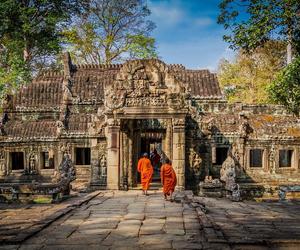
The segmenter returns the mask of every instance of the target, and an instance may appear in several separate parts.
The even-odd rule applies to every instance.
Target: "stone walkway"
[[[164,201],[161,193],[152,191],[149,196],[143,196],[140,191],[132,191],[126,192],[119,191],[115,192],[105,192],[56,220],[50,225],[32,237],[20,244],[0,246],[0,249],[76,249],[175,249],[300,249],[300,203],[279,203],[231,202],[225,199],[214,199],[185,196],[180,203]],[[203,208],[204,203],[207,211]]]
[[[259,249],[300,249],[300,201],[288,202],[262,202],[258,203],[253,201],[236,202],[232,202],[226,199],[202,198],[198,197],[194,199],[206,205],[207,212],[204,216],[206,217],[207,221],[211,226],[204,229],[207,241],[213,243],[217,242],[211,235],[210,230],[215,230],[218,234],[222,234],[227,243],[235,248],[246,249],[252,249],[256,246],[260,246]]]
[[[78,194],[58,204],[30,204],[26,205],[22,204],[8,204],[0,203],[0,244],[9,244],[22,242],[29,237],[34,234],[38,232],[49,225],[55,220],[68,213],[77,207],[97,196],[102,194],[98,191],[96,191],[88,194]]]

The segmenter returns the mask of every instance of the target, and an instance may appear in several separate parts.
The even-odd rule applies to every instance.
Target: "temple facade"
[[[68,54],[64,54],[64,70],[60,72],[44,72],[13,95],[7,96],[3,104],[0,143],[0,183],[23,183],[35,181],[45,183],[51,182],[64,155],[68,153],[76,169],[76,179],[73,183],[73,187],[81,187],[111,189],[130,189],[138,186],[137,162],[142,153],[156,149],[163,159],[167,157],[171,160],[177,175],[177,190],[190,189],[197,190],[199,182],[209,175],[212,179],[220,177],[220,168],[230,152],[235,164],[237,181],[241,187],[255,193],[258,190],[271,192],[275,186],[296,184],[300,179],[300,123],[298,118],[288,113],[282,106],[264,105],[228,104],[221,92],[216,76],[207,70],[189,70],[181,65],[168,65],[158,59],[140,60],[132,60],[116,65],[73,65]]]

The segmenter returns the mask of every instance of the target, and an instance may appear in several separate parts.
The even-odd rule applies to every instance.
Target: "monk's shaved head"
[[[144,153],[143,156],[144,157],[148,157],[148,153]]]

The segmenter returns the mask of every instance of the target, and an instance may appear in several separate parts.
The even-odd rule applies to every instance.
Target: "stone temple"
[[[37,182],[50,184],[65,154],[69,155],[76,170],[76,179],[72,184],[73,188],[132,189],[138,185],[137,161],[143,152],[149,152],[155,147],[162,157],[171,159],[178,178],[177,186],[178,190],[189,189],[199,192],[199,183],[205,179],[208,183],[220,177],[220,170],[225,161],[232,162],[234,169],[234,177],[243,193],[255,196],[273,193],[280,185],[296,185],[300,177],[300,125],[299,119],[286,111],[283,107],[274,105],[249,105],[240,103],[232,104],[227,103],[220,89],[216,75],[206,70],[190,70],[181,65],[168,65],[157,59],[127,61],[123,64],[105,65],[73,65],[69,55],[65,53],[63,72],[55,71],[44,72],[13,95],[7,96],[3,103],[0,144],[0,185],[18,184]]]

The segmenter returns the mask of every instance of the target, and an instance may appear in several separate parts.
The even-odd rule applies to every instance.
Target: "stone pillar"
[[[172,120],[173,124],[173,150],[172,164],[177,176],[177,184],[176,189],[179,190],[184,190],[185,188],[185,118],[181,118],[181,119],[176,118]]]
[[[120,177],[119,178],[120,171],[119,167],[120,159],[120,123],[117,121],[113,119],[109,119],[108,122],[107,130],[106,134],[107,138],[107,188],[110,189],[119,189]]]
[[[165,143],[164,152],[169,159],[173,158],[172,157],[172,122],[169,118],[167,121],[166,132],[165,139]]]
[[[94,183],[95,185],[99,183],[100,179],[100,174],[99,157],[99,152],[97,143],[97,139],[91,139],[91,171],[92,173],[91,178],[91,182],[92,186]]]
[[[133,121],[129,121],[129,128],[128,145],[128,179],[128,184],[131,188],[133,185],[133,151]]]

